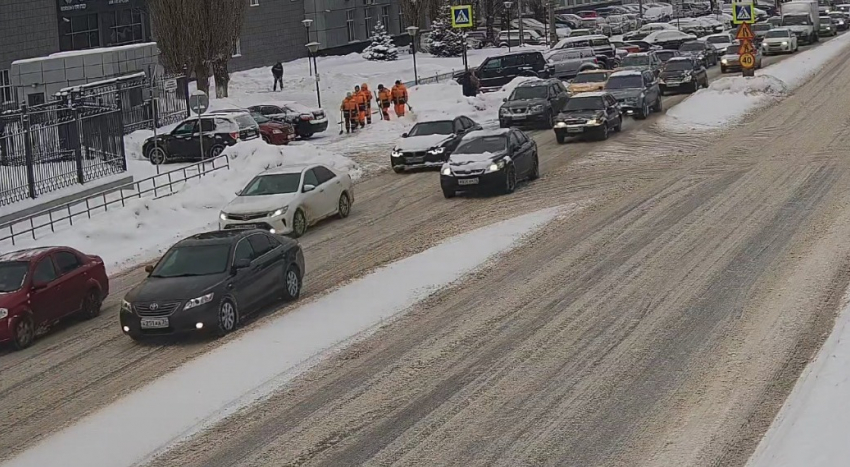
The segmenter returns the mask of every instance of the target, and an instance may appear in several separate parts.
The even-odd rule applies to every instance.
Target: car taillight
[[[308,121],[312,120],[312,116],[310,115],[301,115],[301,120]]]
[[[594,58],[593,61],[595,64],[598,64],[598,59]]]
[[[234,140],[238,140],[239,138],[239,133],[237,132],[231,132],[230,135]]]

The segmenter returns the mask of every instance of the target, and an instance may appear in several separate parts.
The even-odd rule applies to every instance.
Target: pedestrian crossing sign
[[[753,3],[733,3],[733,24],[754,23],[755,21],[754,7]]]
[[[452,28],[468,28],[473,27],[472,14],[472,5],[459,5],[451,7]]]

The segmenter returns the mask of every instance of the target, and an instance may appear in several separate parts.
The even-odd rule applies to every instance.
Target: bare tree
[[[208,28],[211,32],[209,36],[209,59],[211,63],[216,87],[216,97],[228,97],[228,88],[230,77],[228,67],[228,63],[233,54],[235,42],[240,35],[247,6],[247,0],[206,0],[209,10]]]
[[[409,25],[416,26],[421,28],[426,26],[422,22],[431,2],[430,0],[401,0],[400,4],[404,17]]]

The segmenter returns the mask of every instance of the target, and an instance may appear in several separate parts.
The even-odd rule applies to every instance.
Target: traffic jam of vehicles
[[[539,151],[533,131],[552,131],[559,145],[580,140],[603,140],[628,128],[627,119],[643,120],[663,111],[664,95],[693,93],[710,85],[709,70],[718,66],[721,73],[761,68],[765,56],[796,53],[800,47],[850,29],[850,5],[825,6],[809,0],[795,0],[782,4],[782,13],[754,8],[755,22],[746,29],[753,34],[742,42],[737,37],[730,3],[711,13],[708,2],[685,2],[676,16],[672,5],[660,2],[605,7],[592,11],[555,15],[560,40],[545,51],[532,47],[488,56],[473,72],[476,93],[496,90],[520,77],[526,78],[507,95],[489,125],[464,115],[439,120],[418,121],[387,150],[388,168],[399,174],[433,170],[439,173],[439,190],[447,200],[466,193],[509,194],[541,177]],[[120,330],[135,341],[155,336],[204,332],[222,336],[235,330],[242,319],[275,300],[298,300],[306,268],[304,254],[296,239],[305,235],[311,226],[331,218],[347,218],[352,212],[356,195],[351,177],[322,164],[286,165],[257,174],[220,210],[217,230],[193,235],[174,244],[156,263],[146,267],[147,279],[125,294],[120,307]],[[111,291],[103,260],[93,253],[59,247],[16,251],[0,255],[0,342],[21,350],[56,323],[74,317],[93,318]],[[230,146],[259,138],[271,145],[284,145],[328,131],[328,118],[324,110],[289,102],[210,111],[178,123],[171,131],[146,139],[141,152],[154,165],[217,158]],[[547,42],[544,24],[523,17],[524,32],[502,31],[493,40],[472,35],[470,46],[500,48]],[[386,116],[392,99],[397,116],[404,115],[408,91],[398,81],[392,90],[381,87],[374,94],[379,112]],[[345,131],[355,132],[366,124],[359,95],[348,94],[342,108]]]

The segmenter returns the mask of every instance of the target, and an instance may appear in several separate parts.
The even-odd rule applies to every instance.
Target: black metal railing
[[[20,237],[30,237],[37,240],[39,233],[52,233],[65,226],[72,226],[77,218],[83,217],[90,219],[95,214],[113,209],[124,207],[129,200],[142,198],[148,196],[158,199],[174,194],[176,186],[193,179],[199,178],[217,170],[230,167],[227,154],[166,172],[116,188],[98,193],[9,222],[0,226],[0,244],[9,242],[14,246]]]
[[[77,184],[81,184],[100,178],[126,171],[121,103],[119,98],[114,106],[93,106],[70,98],[66,101],[57,101],[29,108],[23,105],[20,109],[0,114],[0,206],[31,198]]]

